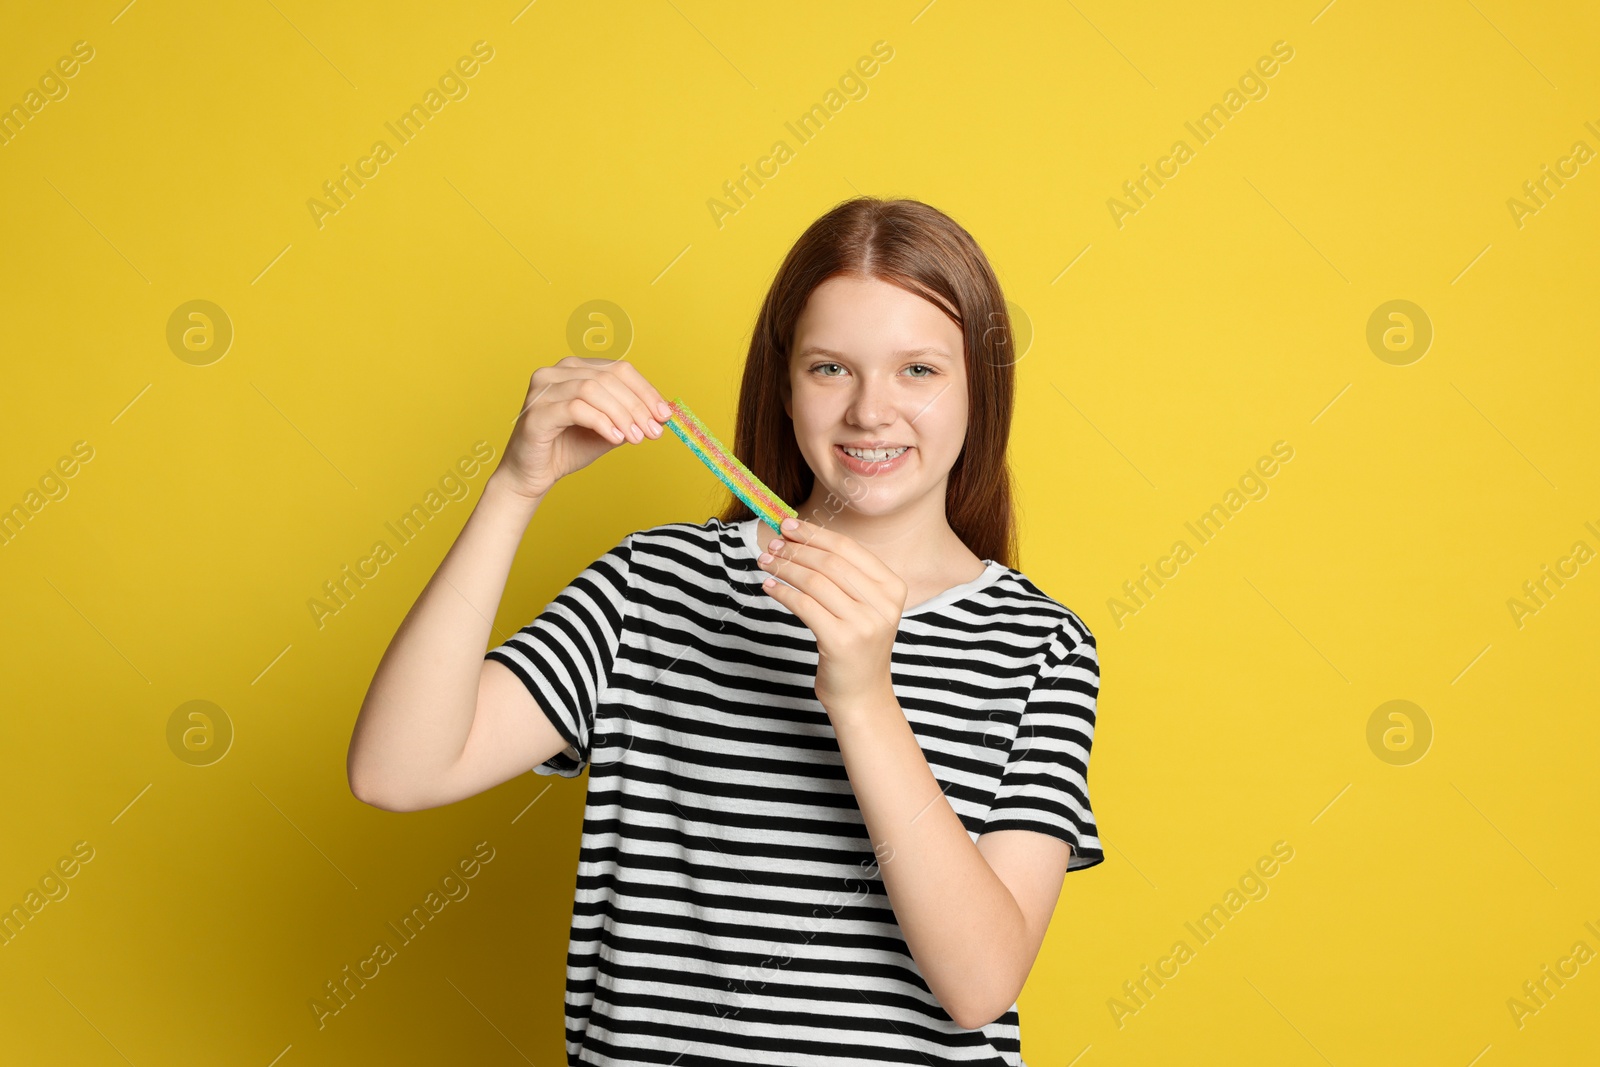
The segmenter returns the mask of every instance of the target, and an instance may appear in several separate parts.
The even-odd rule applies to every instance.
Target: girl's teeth
[[[904,447],[896,449],[866,450],[843,448],[845,452],[853,457],[866,461],[882,461],[894,458],[905,451]]]

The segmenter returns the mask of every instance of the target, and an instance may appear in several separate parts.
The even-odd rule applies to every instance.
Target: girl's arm
[[[482,658],[519,542],[543,498],[519,494],[497,470],[487,481],[484,492],[451,549],[399,627],[376,670],[353,731],[346,765],[352,793],[364,802],[390,811],[409,811],[442,805],[478,793],[525,771],[564,748],[566,743],[544,716],[517,697],[516,687],[501,685],[490,667],[505,668]],[[480,742],[491,733],[498,735],[499,745],[484,745]],[[475,731],[474,758],[463,758]]]
[[[483,657],[519,541],[553,484],[620,444],[659,438],[664,431],[654,418],[672,414],[664,400],[631,363],[570,356],[534,372],[504,455],[458,538],[398,630],[378,666],[355,725],[346,763],[351,791],[366,803],[396,811],[438,806],[477,793],[540,764],[567,746],[531,696],[506,667]]]
[[[1015,1002],[1037,956],[1061,888],[1069,856],[1069,845],[1048,835],[1012,829],[982,835],[975,844],[943,793],[892,690],[850,708],[829,708],[845,767],[877,857],[883,882],[907,945],[935,996],[957,1024],[972,1030],[995,1020]]]

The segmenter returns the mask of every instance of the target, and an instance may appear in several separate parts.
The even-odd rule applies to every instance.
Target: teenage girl
[[[1015,360],[1004,298],[986,258],[968,233],[944,214],[918,201],[855,198],[816,220],[786,257],[763,304],[744,369],[733,452],[801,516],[777,536],[737,499],[705,523],[674,522],[630,533],[576,577],[526,628],[484,654],[517,545],[555,484],[619,445],[659,441],[670,409],[633,363],[569,357],[534,372],[515,430],[471,517],[383,655],[354,729],[347,768],[354,795],[388,811],[415,811],[469,797],[525,772],[589,777],[566,974],[566,1045],[569,1064],[839,1064],[864,1062],[1022,1064],[1016,999],[1037,956],[1067,871],[1103,861],[1086,783],[1100,679],[1095,639],[1081,619],[1014,569],[1016,540],[1007,459]]]

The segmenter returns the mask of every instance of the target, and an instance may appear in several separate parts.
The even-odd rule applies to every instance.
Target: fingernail
[[[657,411],[663,421],[669,420],[673,414],[671,408],[665,403],[659,403],[657,406]]]
[[[635,423],[630,425],[630,434],[634,439],[636,444],[642,442],[644,435],[639,426]]]
[[[782,530],[792,532],[798,528],[799,523],[796,519],[791,517],[783,520],[780,525]]]
[[[649,426],[652,437],[659,437],[663,431],[663,428],[660,424],[653,420],[649,420]]]
[[[782,539],[774,539],[769,543],[768,550],[775,552],[780,549],[783,545]]]
[[[764,553],[759,557],[759,563],[766,564],[771,562],[773,558],[770,554]]]

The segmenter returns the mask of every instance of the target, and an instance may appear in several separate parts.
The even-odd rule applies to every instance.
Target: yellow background
[[[0,38],[0,105],[19,101],[81,39],[95,55],[0,153],[5,374],[0,505],[17,504],[80,439],[95,455],[0,553],[5,606],[1,903],[19,901],[81,840],[95,856],[0,954],[0,1061],[87,1063],[560,1063],[563,966],[583,785],[528,775],[447,809],[395,815],[353,800],[343,771],[351,724],[382,649],[470,510],[455,501],[320,630],[305,604],[482,439],[499,454],[532,369],[568,354],[567,319],[590,299],[618,304],[636,332],[628,359],[726,433],[754,313],[779,260],[811,219],[856,192],[921,198],[975,234],[1034,333],[1020,375],[1014,454],[1025,524],[1021,570],[1090,623],[1101,647],[1104,686],[1090,783],[1107,862],[1070,878],[1021,1007],[1029,1063],[1567,1064],[1600,1057],[1600,963],[1592,960],[1519,1027],[1507,1004],[1580,942],[1600,951],[1594,674],[1600,566],[1591,561],[1521,627],[1506,603],[1581,541],[1600,549],[1593,354],[1600,164],[1590,162],[1520,227],[1506,203],[1581,140],[1600,150],[1599,22],[1591,6],[1504,3],[1161,5],[717,5],[695,0],[622,4],[319,5],[293,0],[227,5],[111,2],[10,8]],[[720,488],[677,441],[622,448],[560,486],[533,522],[496,625],[508,634],[626,531],[713,514]],[[496,855],[433,923],[320,1031],[307,1004],[483,840]],[[305,205],[481,39],[494,58],[321,229]],[[196,298],[220,305],[236,332],[229,352],[207,367],[181,362],[165,340],[173,310]],[[1395,298],[1418,304],[1435,329],[1431,349],[1405,367],[1380,360],[1365,340],[1373,310]],[[220,762],[191,767],[167,745],[168,718],[191,699],[221,706],[236,734]],[[1433,730],[1423,758],[1396,766],[1368,744],[1368,720],[1387,700],[1413,701]],[[1281,439],[1295,454],[1208,545],[1184,530]],[[881,39],[895,54],[808,145],[785,130]],[[1281,39],[1295,54],[1208,145],[1185,130]],[[1187,931],[1279,840],[1295,852],[1209,944]],[[1106,203],[1182,137],[1196,155],[1120,229]],[[795,156],[720,228],[706,203],[782,138]],[[1117,622],[1107,603],[1182,538],[1196,554],[1137,614]],[[1195,954],[1120,1025],[1109,1003],[1183,939]]]

